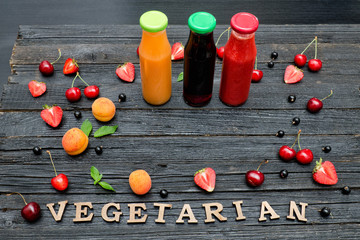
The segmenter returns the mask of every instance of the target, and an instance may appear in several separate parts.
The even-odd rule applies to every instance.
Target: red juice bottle
[[[216,54],[216,48],[213,37],[213,31],[216,25],[216,20],[214,16],[206,12],[196,12],[189,17],[188,21],[188,25],[190,29],[190,35],[184,51],[184,71],[183,92],[183,96],[186,103],[191,106],[200,107],[205,105],[210,102],[212,96]]]
[[[232,29],[230,37],[225,46],[223,60],[219,97],[224,104],[231,106],[238,106],[244,104],[248,98],[251,82],[252,74],[257,52],[255,42],[255,31],[257,30],[259,23],[257,18],[253,15],[249,13],[242,12],[233,16],[230,24]]]

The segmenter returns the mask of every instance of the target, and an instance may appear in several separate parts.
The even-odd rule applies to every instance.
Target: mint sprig
[[[101,137],[107,135],[114,134],[118,127],[117,125],[114,126],[103,126],[98,129],[94,134],[94,137]]]
[[[91,122],[87,119],[82,123],[81,130],[88,136],[89,136],[91,131],[92,131],[92,126]]]
[[[179,82],[183,81],[183,72],[182,72],[178,75],[177,82]]]
[[[96,167],[92,166],[91,169],[91,176],[94,180],[94,185],[98,184],[103,188],[107,190],[110,190],[115,192],[114,188],[108,183],[101,180],[103,176]]]

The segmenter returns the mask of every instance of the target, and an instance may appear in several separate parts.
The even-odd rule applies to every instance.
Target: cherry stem
[[[333,90],[331,90],[331,93],[329,95],[319,101],[322,101],[328,98],[333,95]]]
[[[61,57],[61,51],[62,50],[58,49],[59,55],[57,59],[53,62],[50,64],[55,64]]]
[[[300,143],[300,136],[301,130],[299,130],[297,139],[298,143],[299,151],[301,150]]]
[[[27,204],[27,203],[25,199],[22,194],[21,194],[17,192],[13,192],[13,193],[8,194],[5,196],[10,196],[14,194],[17,194],[21,196],[26,206]]]
[[[90,85],[85,81],[83,80],[78,71],[77,74],[77,75],[82,81],[83,82],[88,86]]]
[[[315,36],[315,58],[313,59],[317,59],[317,36]]]
[[[255,65],[254,70],[257,70],[257,56],[255,60]]]
[[[314,41],[316,41],[317,37],[315,37],[308,45],[303,51],[301,54],[304,54],[307,49],[311,46]]]
[[[294,147],[299,138],[299,136],[301,132],[301,130],[299,130],[297,136],[297,137],[294,142],[292,146],[290,147],[293,148]]]
[[[74,83],[76,79],[79,75],[78,72],[77,73],[72,82],[71,88],[74,87]]]
[[[269,162],[269,160],[265,160],[261,162],[257,169],[257,171],[260,169],[261,165],[265,163],[265,164]]]
[[[219,41],[224,33],[228,31],[229,32],[230,28],[229,26],[226,30],[221,33],[217,40],[216,44],[215,44],[217,48],[217,46]],[[228,34],[228,39],[229,37],[229,33]]]
[[[50,158],[51,161],[54,169],[55,175],[57,176],[56,168],[55,168],[52,158],[50,151],[47,150],[46,152],[49,154]]]

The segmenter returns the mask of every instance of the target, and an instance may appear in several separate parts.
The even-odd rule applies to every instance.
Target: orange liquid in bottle
[[[157,32],[148,32],[143,30],[142,39],[139,47],[140,67],[143,97],[148,104],[155,105],[162,105],[169,101],[171,94],[171,47],[167,38],[166,31],[164,30]]]

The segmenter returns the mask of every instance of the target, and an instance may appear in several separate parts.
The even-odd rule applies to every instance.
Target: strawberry
[[[336,170],[333,164],[329,161],[322,162],[322,158],[321,157],[319,162],[316,162],[316,165],[314,169],[313,170],[313,179],[320,184],[329,185],[335,185],[338,181]]]
[[[171,60],[179,60],[184,59],[184,47],[181,42],[177,42],[173,44],[171,51]]]
[[[133,82],[135,78],[135,68],[133,64],[129,62],[127,62],[122,65],[119,65],[117,69],[116,68],[116,73],[118,77],[122,80],[126,82]]]
[[[76,61],[74,60],[76,59],[68,58],[65,62],[63,69],[63,73],[66,75],[75,73],[79,71],[79,67]]]
[[[195,184],[199,186],[201,188],[209,192],[211,192],[213,191],[215,187],[216,175],[215,171],[211,168],[205,168],[196,172],[194,176],[194,180]]]
[[[288,65],[285,71],[284,78],[285,83],[289,84],[296,83],[302,80],[304,76],[304,74],[302,70],[293,65]]]
[[[35,80],[33,80],[29,82],[28,87],[33,97],[38,97],[42,95],[46,90],[46,84],[43,82],[39,82]]]
[[[41,112],[41,118],[48,124],[53,127],[57,127],[60,123],[62,119],[63,113],[62,109],[58,106],[54,105],[51,107],[47,106],[49,105],[44,105],[43,108],[44,108]]]

